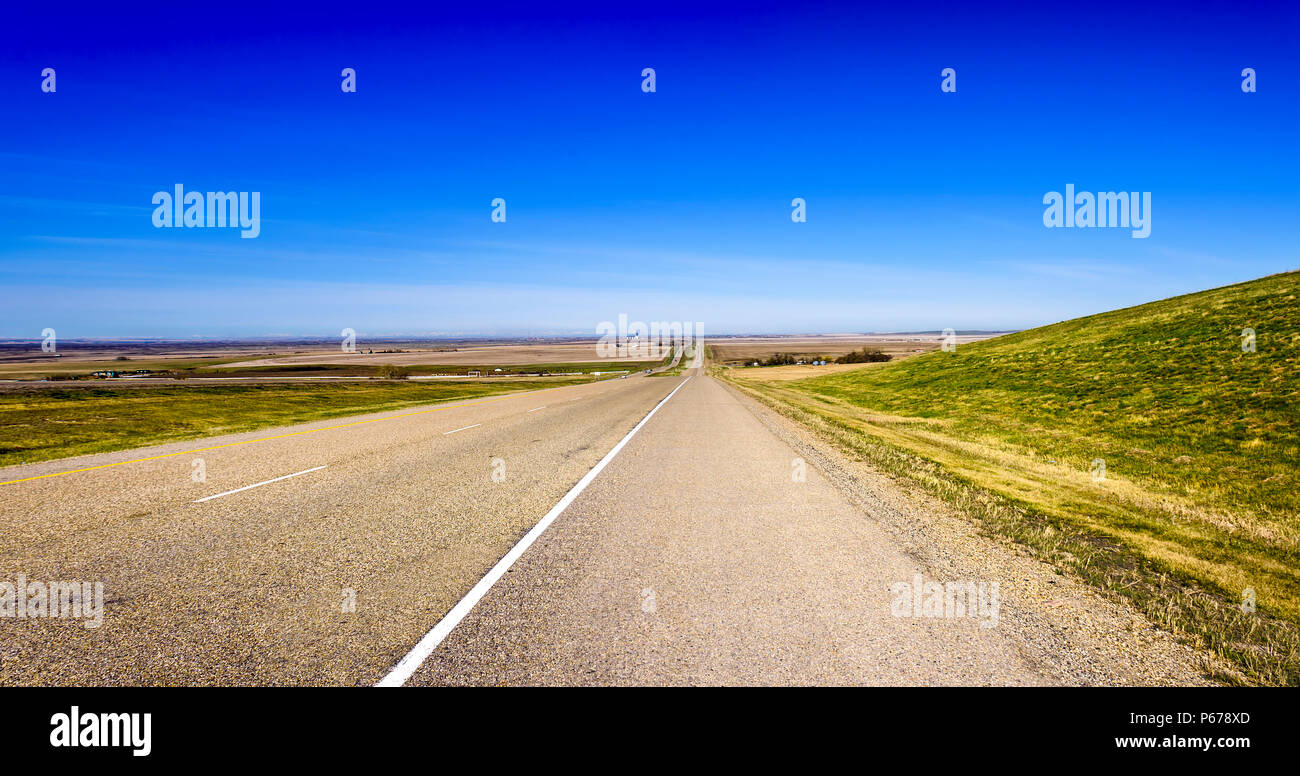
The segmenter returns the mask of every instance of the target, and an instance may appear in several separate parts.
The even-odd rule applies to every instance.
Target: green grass
[[[93,372],[99,370],[112,370],[127,373],[141,369],[152,371],[154,377],[274,377],[330,376],[381,377],[386,364],[300,364],[290,363],[245,367],[223,366],[242,359],[187,359],[151,360],[146,357],[134,357],[128,361],[62,362],[52,359],[47,363],[27,363],[12,365],[0,365],[0,376],[9,379],[90,379]],[[542,373],[588,373],[621,370],[638,371],[658,366],[667,362],[654,360],[628,361],[603,361],[503,365],[499,364],[435,364],[401,365],[400,370],[409,375],[465,375],[472,370],[478,370],[484,375],[518,375]]]
[[[666,368],[650,375],[656,377],[673,377],[680,376],[688,370],[693,362],[693,357],[688,356],[686,351],[684,350],[680,359],[676,366],[668,366],[672,361],[673,356],[672,352],[664,361],[663,364]],[[706,354],[711,352],[706,344]]]
[[[1300,273],[1286,274],[1083,318],[850,372],[779,384],[734,371],[729,378],[784,412],[818,428],[844,448],[965,507],[993,531],[1014,538],[1098,585],[1128,597],[1159,622],[1235,661],[1247,681],[1300,684],[1300,466]],[[1245,617],[1240,606],[1245,588],[1254,589],[1259,611]],[[1256,330],[1256,352],[1242,352],[1242,329]],[[1105,462],[1106,478],[1096,482],[1090,474],[1095,459]]]
[[[224,386],[187,386],[144,388],[81,388],[0,394],[0,466],[124,449],[209,436],[504,393],[589,382],[590,378],[574,378],[533,382],[486,380],[482,382],[414,383],[396,381],[314,384],[267,384]]]
[[[400,370],[409,375],[465,375],[472,370],[480,371],[484,375],[518,375],[544,373],[579,373],[608,372],[621,370],[636,371],[660,365],[660,361],[594,361],[512,365],[494,364],[439,364],[401,365]],[[259,377],[284,376],[379,376],[385,365],[357,364],[285,364],[250,367],[196,369],[187,375],[193,377],[229,377],[236,376]]]

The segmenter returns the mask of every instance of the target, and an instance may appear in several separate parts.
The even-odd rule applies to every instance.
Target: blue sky
[[[138,13],[61,6],[7,10],[0,50],[0,337],[37,337],[50,326],[62,337],[333,336],[345,326],[366,334],[593,334],[603,320],[691,320],[714,332],[821,332],[1023,328],[1300,267],[1300,72],[1297,5],[982,5],[977,9],[792,3],[706,6],[657,2],[648,6],[486,4],[318,5],[309,13],[226,3]],[[188,190],[261,192],[261,235],[247,240],[231,229],[155,229],[151,197],[178,182]],[[1152,236],[1134,240],[1127,229],[1046,229],[1041,198],[1071,182],[1082,191],[1151,191]],[[1258,93],[1240,90],[1242,68],[1257,69]],[[339,90],[343,67],[357,70],[357,93]],[[807,200],[807,223],[790,221],[792,198]],[[957,93],[938,89],[945,66],[957,71]],[[39,89],[45,66],[58,72],[54,95]],[[657,92],[640,91],[644,67],[657,70]],[[495,196],[507,200],[507,222],[489,219]]]

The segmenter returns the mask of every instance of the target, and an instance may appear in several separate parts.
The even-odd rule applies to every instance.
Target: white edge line
[[[320,466],[261,482],[195,500],[191,503],[200,503],[265,485],[322,469],[327,467],[327,465]]]
[[[547,408],[544,404],[543,406],[528,410],[526,414],[529,413],[543,409]]]
[[[674,394],[692,378],[688,377],[662,400],[621,440],[563,497],[548,512],[412,649],[393,669],[377,683],[375,687],[395,687],[402,686],[513,564],[545,531],[549,526],[616,456],[628,442]]]
[[[477,423],[472,425],[449,431],[443,432],[445,436],[446,435],[454,433],[483,425],[481,423]]]

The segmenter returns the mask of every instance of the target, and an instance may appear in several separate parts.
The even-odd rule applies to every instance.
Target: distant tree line
[[[836,361],[838,363],[859,363],[882,362],[890,361],[892,357],[877,348],[872,348],[864,347],[859,351],[854,351],[839,357]]]
[[[801,363],[809,364],[818,361],[831,362],[826,356],[789,353],[775,353],[770,357],[758,363],[763,366],[772,366],[793,365]],[[865,363],[890,361],[892,357],[877,348],[864,347],[859,351],[854,351],[833,360],[837,363]]]

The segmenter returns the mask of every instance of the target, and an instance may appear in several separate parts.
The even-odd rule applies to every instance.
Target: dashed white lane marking
[[[328,465],[324,465],[316,467],[243,487],[195,500],[191,503],[200,503],[265,485],[298,476],[325,468]]]
[[[547,513],[416,645],[375,687],[395,687],[403,685],[419,668],[428,657],[526,550],[539,538],[549,526],[619,453],[627,443],[691,378],[687,377],[662,400],[621,440],[558,502]]]
[[[546,408],[545,404],[544,406],[538,407],[528,410],[526,414]]]
[[[446,435],[455,433],[472,428],[477,427],[483,425],[480,423],[468,426],[449,431],[443,432],[445,436]]]

